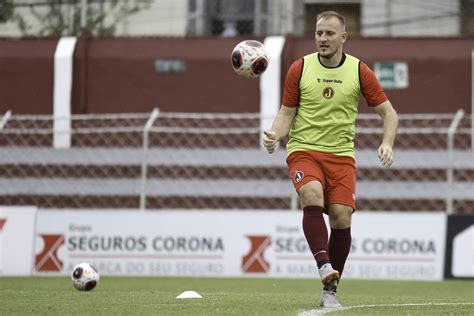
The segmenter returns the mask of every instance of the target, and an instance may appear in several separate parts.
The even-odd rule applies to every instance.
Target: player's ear
[[[341,35],[341,40],[342,38],[341,43],[345,43],[345,42],[347,39],[347,32],[343,32]]]

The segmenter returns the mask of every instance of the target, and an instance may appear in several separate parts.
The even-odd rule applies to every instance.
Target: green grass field
[[[364,281],[346,280],[341,283],[339,289],[339,298],[345,309],[337,311],[319,308],[320,283],[316,280],[264,279],[171,278],[147,277],[103,277],[98,287],[90,292],[80,292],[74,289],[67,277],[0,277],[0,315],[76,314],[127,315],[319,315],[327,314],[338,315],[474,315],[474,281],[419,282],[397,281]],[[176,299],[175,297],[185,290],[194,290],[202,295],[203,299]]]

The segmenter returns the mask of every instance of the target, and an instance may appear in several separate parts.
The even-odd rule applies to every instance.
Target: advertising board
[[[88,211],[41,211],[38,215],[35,254],[35,270],[37,274],[66,274],[77,264],[84,261],[94,264],[101,273],[107,275],[158,275],[162,276],[265,277],[311,278],[317,276],[316,266],[309,250],[301,228],[301,212],[281,211],[178,211],[174,210],[154,212],[92,210]],[[346,278],[378,279],[441,280],[443,275],[446,218],[445,214],[427,213],[371,213],[359,212],[353,216],[353,243],[344,274]]]

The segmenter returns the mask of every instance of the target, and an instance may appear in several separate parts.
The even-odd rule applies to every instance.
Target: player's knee
[[[352,213],[353,209],[349,207],[335,208],[331,208],[330,206],[329,214],[330,220],[330,224],[332,228],[340,229],[344,229],[350,227],[351,225]]]
[[[322,191],[322,187],[320,187],[320,185],[309,183],[303,186],[302,186],[298,192],[300,200],[300,202],[302,206],[311,205],[324,205],[324,196]]]
[[[347,228],[351,226],[351,216],[349,215],[343,215],[338,217],[335,223],[335,227],[333,228],[339,229],[343,229]]]

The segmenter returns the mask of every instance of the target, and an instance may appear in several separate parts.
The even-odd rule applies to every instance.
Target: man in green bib
[[[287,161],[290,177],[299,196],[300,203],[303,209],[303,230],[310,249],[315,259],[323,285],[321,297],[321,307],[337,307],[341,306],[337,298],[337,289],[351,245],[351,217],[356,208],[355,197],[356,169],[354,156],[355,122],[359,97],[362,93],[369,106],[383,119],[384,132],[381,144],[378,149],[378,156],[382,165],[388,168],[393,162],[393,148],[398,122],[397,114],[381,87],[375,75],[368,66],[356,58],[343,52],[343,44],[347,38],[344,17],[335,11],[327,11],[317,15],[315,37],[317,52],[296,60],[291,66],[287,74],[281,108],[274,120],[271,131],[264,131],[263,144],[269,153],[273,153],[278,142],[288,135],[287,152]],[[331,232],[329,239],[323,213],[328,213]]]

